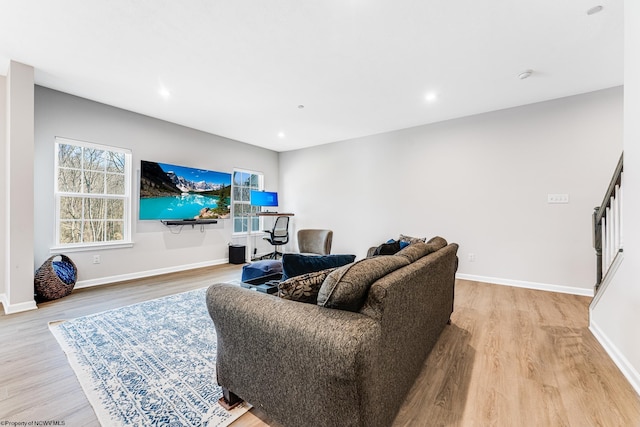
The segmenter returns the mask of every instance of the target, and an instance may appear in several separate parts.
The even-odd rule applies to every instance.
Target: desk
[[[268,212],[257,212],[259,213],[250,214],[246,215],[249,217],[248,224],[248,229],[246,242],[247,254],[247,259],[250,261],[254,260],[253,256],[254,256],[253,252],[252,237],[252,224],[251,217],[255,216],[260,217],[278,217],[280,216],[291,217],[295,215],[292,213]]]
[[[296,214],[290,213],[289,213],[269,212],[261,212],[254,214],[259,217],[264,216],[269,216],[276,217],[280,216],[287,217],[291,217],[295,215]]]

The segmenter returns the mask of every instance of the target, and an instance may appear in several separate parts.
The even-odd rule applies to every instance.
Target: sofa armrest
[[[303,424],[310,419],[331,419],[337,412],[357,418],[364,403],[347,396],[369,396],[377,366],[381,332],[379,323],[364,314],[333,309],[287,300],[245,289],[229,284],[214,284],[209,287],[207,294],[207,305],[217,333],[217,382],[255,406],[266,408],[268,414],[284,424]],[[304,404],[304,411],[295,410]]]

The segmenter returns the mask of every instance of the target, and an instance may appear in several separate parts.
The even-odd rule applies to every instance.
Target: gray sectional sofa
[[[272,418],[286,427],[305,426],[351,426],[370,427],[391,425],[407,393],[422,369],[425,359],[449,321],[453,308],[455,273],[457,269],[457,243],[449,244],[439,236],[426,243],[411,244],[396,254],[371,257],[325,272],[316,304],[297,302],[227,284],[214,284],[208,289],[207,304],[217,332],[217,380],[231,399],[235,395],[262,409]]]

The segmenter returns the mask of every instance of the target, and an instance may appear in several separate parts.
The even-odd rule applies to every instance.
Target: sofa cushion
[[[355,255],[344,255],[340,254],[332,255],[326,255],[322,256],[318,255],[288,254],[284,254],[282,258],[283,270],[283,280],[296,276],[308,273],[319,271],[330,268],[339,267],[351,263],[355,260]]]
[[[404,258],[410,263],[415,261],[428,254],[430,250],[429,246],[423,242],[419,242],[410,245],[395,254],[395,256]]]
[[[426,243],[434,248],[434,251],[442,248],[448,245],[448,242],[443,238],[439,236],[435,236],[428,241]]]
[[[446,240],[440,237],[435,237],[430,239],[428,243],[420,242],[414,243],[406,247],[394,255],[396,256],[403,257],[407,259],[410,263],[415,261],[421,258],[446,246],[447,244]]]
[[[329,274],[320,288],[317,301],[320,306],[351,311],[358,311],[364,303],[369,288],[375,281],[389,273],[409,264],[406,258],[390,255],[362,259],[361,261],[338,268]]]
[[[278,296],[285,299],[308,303],[316,304],[319,290],[326,277],[337,268],[332,268],[310,273],[293,277],[279,283],[278,288]]]

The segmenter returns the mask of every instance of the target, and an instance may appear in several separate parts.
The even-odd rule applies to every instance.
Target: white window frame
[[[248,234],[248,229],[245,231],[236,231],[236,219],[242,219],[243,221],[247,220],[247,228],[248,226],[248,218],[241,213],[236,213],[236,204],[245,204],[250,206],[250,200],[236,200],[236,186],[235,181],[236,173],[244,173],[258,176],[258,186],[257,190],[262,191],[264,190],[264,175],[262,172],[249,170],[246,169],[234,168],[232,175],[232,198],[231,202],[232,208],[232,213],[231,217],[232,219],[233,235],[240,236]],[[258,227],[254,228],[254,227],[251,228],[252,234],[260,230],[262,226],[262,218],[260,218],[258,222]],[[251,211],[259,212],[262,209],[259,207],[252,207]]]
[[[128,149],[98,144],[66,138],[55,137],[54,172],[54,198],[55,202],[54,245],[51,249],[52,252],[62,250],[70,252],[98,249],[105,249],[134,246],[131,237],[132,209],[131,190],[132,152]],[[101,150],[123,154],[125,159],[124,170],[124,194],[111,194],[105,193],[92,193],[86,192],[84,188],[77,192],[69,191],[60,191],[58,187],[60,170],[62,170],[59,164],[59,151],[60,145],[69,145],[77,147]],[[61,197],[77,197],[85,199],[122,200],[124,205],[123,224],[123,236],[122,240],[66,243],[61,243],[60,225],[61,221]],[[84,160],[81,159],[80,173],[84,173]],[[86,221],[83,210],[80,222]],[[105,170],[105,180],[107,175]]]

